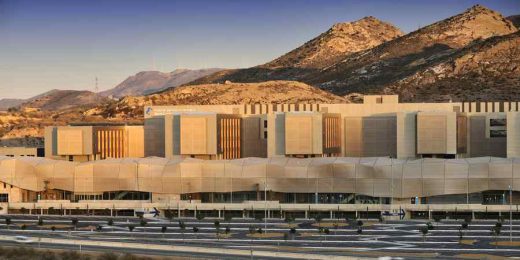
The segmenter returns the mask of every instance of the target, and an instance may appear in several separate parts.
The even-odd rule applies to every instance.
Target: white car
[[[22,243],[30,243],[34,242],[31,238],[24,236],[15,236],[15,242]]]

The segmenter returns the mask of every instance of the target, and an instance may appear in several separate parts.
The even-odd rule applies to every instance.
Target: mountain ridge
[[[430,66],[385,88],[382,93],[399,94],[401,100],[406,101],[413,100],[418,102],[431,100],[444,102],[449,101],[477,101],[484,100],[505,101],[520,99],[520,50],[520,31],[511,34],[491,37],[481,42],[470,45],[448,56],[438,60]],[[423,97],[431,97],[424,101]]]
[[[234,82],[260,82],[266,80],[297,80],[320,88],[341,96],[352,94],[380,94],[394,88],[387,88],[421,71],[434,64],[445,61],[445,57],[456,57],[456,53],[462,49],[482,42],[491,37],[507,35],[518,31],[511,21],[513,17],[505,18],[499,13],[481,5],[475,5],[462,12],[409,33],[383,42],[376,46],[342,56],[341,60],[329,66],[319,67],[300,66],[298,62],[291,65],[283,62],[274,62],[289,54],[296,52],[301,46],[281,57],[265,64],[250,68],[222,71],[189,83],[187,84],[195,84],[221,82],[228,80]],[[419,99],[423,101],[435,101],[440,99],[432,96]],[[494,88],[489,83],[487,87]],[[457,85],[454,81],[451,85]],[[516,84],[513,79],[512,84]]]
[[[371,16],[369,16],[352,22],[338,23],[334,24],[331,28],[287,53],[269,62],[251,68],[223,70],[188,83],[192,85],[214,83],[222,83],[228,80],[234,82],[259,82],[271,80],[298,80],[308,73],[315,72],[336,62],[342,59],[349,54],[374,47],[384,42],[402,35],[402,31],[389,23],[380,20]]]
[[[60,90],[54,89],[31,98],[19,105],[22,109],[26,108],[44,110],[42,111],[61,110],[66,110],[73,109],[81,107],[92,107],[108,101],[108,99],[97,94],[93,92],[84,90]]]
[[[306,77],[303,81],[340,95],[356,92],[368,94],[380,92],[386,86],[410,75],[421,69],[429,63],[427,61],[451,54],[468,45],[473,44],[493,36],[504,35],[516,32],[517,28],[499,13],[480,5],[476,5],[459,14],[437,22],[363,52],[359,52],[351,55],[342,61],[313,75]]]
[[[184,84],[202,77],[216,72],[222,70],[218,68],[211,68],[207,69],[200,69],[196,70],[184,69],[177,69],[168,73],[156,71],[143,71],[139,72],[134,75],[127,78],[113,88],[98,93],[103,96],[119,98],[126,96],[139,96],[153,93],[171,87],[175,87]]]

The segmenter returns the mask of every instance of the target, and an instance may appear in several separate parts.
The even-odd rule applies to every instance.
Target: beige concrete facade
[[[364,104],[270,104],[170,106],[154,106],[145,108],[145,125],[158,125],[159,129],[165,127],[156,123],[173,114],[198,112],[236,115],[241,117],[243,126],[241,134],[242,142],[247,139],[248,145],[241,144],[241,157],[314,156],[387,156],[401,159],[423,157],[438,157],[463,158],[484,156],[513,157],[516,137],[512,137],[508,142],[508,133],[514,135],[520,131],[516,124],[507,124],[508,119],[516,123],[514,116],[520,107],[518,102],[469,102],[447,103],[398,103],[398,96],[365,96]],[[162,146],[174,146],[182,140],[161,142],[151,136],[159,136],[170,131],[150,132],[145,138],[153,139],[144,143],[151,147],[149,151],[163,151]],[[337,115],[340,122],[327,130],[322,123],[321,129],[316,123],[320,114],[324,123],[326,115]],[[325,139],[329,136],[334,136],[333,141],[339,140],[339,148],[320,152],[320,141],[323,146],[331,143]],[[244,132],[244,120],[249,117],[262,118],[249,121],[249,132]],[[172,158],[166,154],[145,153],[145,155]],[[500,123],[501,118],[506,122],[504,126],[490,126],[491,122]],[[257,130],[257,124],[267,123],[265,127]],[[265,138],[257,139],[259,130],[263,134]]]
[[[145,157],[153,156],[169,158],[184,157],[189,157],[205,159],[232,159],[246,157],[265,157],[267,153],[267,135],[266,116],[247,116],[243,117],[237,114],[221,114],[205,111],[176,111],[172,109],[172,114],[154,116],[145,120]]]
[[[83,162],[87,161],[111,158],[140,157],[144,157],[144,131],[143,126],[94,125],[96,126],[67,126],[45,127],[45,157],[49,158],[66,160]]]
[[[193,106],[159,106],[145,107],[145,126],[84,126],[52,127],[47,129],[45,146],[50,158],[75,160],[71,162],[44,159],[40,160],[2,158],[0,165],[0,184],[12,185],[13,201],[28,201],[43,197],[52,199],[71,198],[78,200],[109,198],[116,200],[132,192],[158,203],[175,200],[213,201],[216,195],[223,197],[238,193],[248,200],[260,200],[262,189],[271,194],[270,199],[277,202],[323,200],[335,201],[339,204],[360,200],[376,203],[409,203],[414,197],[425,202],[447,195],[470,204],[470,194],[481,196],[506,191],[511,184],[514,191],[520,191],[520,116],[518,102],[426,103],[398,103],[398,96],[366,96],[364,104],[264,104]],[[16,195],[21,191],[27,195]]]
[[[489,157],[465,159],[432,159],[402,160],[379,157],[365,158],[341,157],[319,158],[275,158],[267,159],[255,158],[228,160],[205,160],[188,158],[170,160],[162,158],[130,158],[102,160],[80,163],[40,158],[18,157],[20,158],[0,157],[0,182],[25,191],[38,192],[57,190],[79,194],[100,194],[113,191],[133,191],[175,195],[197,193],[253,192],[266,189],[271,192],[286,193],[349,193],[374,197],[406,198],[475,193],[490,190],[507,190],[510,184],[514,191],[520,191],[520,160]]]
[[[323,154],[323,141],[321,137],[323,129],[322,128],[322,115],[319,113],[288,113],[285,117],[285,134],[284,132],[285,140],[285,155],[306,155]]]
[[[456,132],[457,120],[455,112],[419,112],[417,116],[417,154],[424,154],[436,155],[440,154],[456,154]]]

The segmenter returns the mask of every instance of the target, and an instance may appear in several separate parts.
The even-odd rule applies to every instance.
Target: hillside
[[[324,68],[337,62],[346,55],[371,48],[385,42],[396,38],[403,35],[399,29],[388,23],[379,20],[374,17],[369,16],[354,22],[346,23],[338,23],[334,25],[327,31],[290,52],[278,58],[259,67],[272,69],[288,67],[307,68]]]
[[[320,72],[305,78],[306,81],[337,94],[346,94],[354,92],[367,93],[380,93],[385,87],[405,78],[430,65],[432,61],[452,54],[458,50],[470,44],[474,44],[487,38],[494,36],[510,34],[517,30],[510,21],[506,20],[501,14],[479,5],[477,5],[460,14],[430,25],[369,50],[351,55],[341,62]]]
[[[21,104],[26,101],[23,99],[9,99],[5,98],[7,99],[0,99],[0,111],[5,111],[9,109],[10,108],[19,106]]]
[[[516,27],[520,29],[520,15],[514,15],[512,16],[508,16],[507,19],[513,23]]]
[[[282,79],[287,80],[297,80],[307,74],[318,71],[339,61],[350,54],[372,48],[402,35],[401,31],[389,23],[383,22],[373,17],[366,17],[357,21],[346,23],[338,23],[334,25],[328,30],[295,49],[268,63],[254,67],[245,69],[224,70],[195,81],[189,84],[221,83],[227,80],[234,82],[257,82]]]
[[[423,92],[423,96],[416,95],[412,89],[431,86],[431,82],[418,81],[408,92],[402,84],[415,75],[430,71],[438,64],[446,63],[462,54],[461,50],[480,44],[491,37],[511,34],[519,30],[511,23],[519,21],[516,16],[505,18],[499,13],[479,5],[475,5],[464,12],[419,29],[401,37],[395,30],[385,38],[381,38],[381,44],[363,44],[361,40],[355,43],[361,48],[340,54],[331,50],[341,49],[342,43],[326,39],[336,39],[331,36],[337,26],[287,54],[271,62],[253,68],[221,71],[191,83],[196,84],[203,82],[221,82],[228,80],[235,82],[257,82],[267,80],[297,80],[323,89],[338,95],[359,96],[356,94],[394,93],[395,85],[400,85],[398,93],[406,93],[406,101],[443,101],[451,99],[442,95],[451,94],[453,98],[479,98],[471,93],[461,93],[472,88],[459,87],[472,79],[453,78],[443,94],[435,95],[434,91]],[[477,81],[486,81],[485,86],[490,89],[507,91],[506,84],[517,84],[514,76],[505,71],[498,70],[505,75],[496,74],[491,78],[476,77]],[[390,26],[373,18],[365,18],[352,24],[358,24],[357,28],[364,28],[371,24],[370,28]],[[467,67],[476,71],[468,72],[464,75],[479,75],[479,64]],[[490,55],[497,55],[497,60],[502,58],[501,53],[490,53]],[[355,34],[349,34],[343,39],[352,38]],[[437,82],[438,78],[428,78]],[[437,84],[448,84],[443,81]],[[339,47],[329,47],[335,44]],[[316,44],[321,41],[325,44]]]
[[[22,108],[26,108],[37,109],[45,111],[53,111],[73,109],[81,107],[92,107],[108,101],[108,99],[97,94],[89,91],[63,90],[52,90],[50,91],[32,98],[20,105]]]
[[[101,95],[106,96],[111,96],[118,98],[125,96],[139,96],[149,94],[171,87],[175,87],[192,81],[204,76],[210,75],[222,69],[212,68],[210,69],[191,70],[185,69],[177,69],[169,73],[165,73],[157,71],[143,71],[129,77],[115,87],[106,91],[100,92]]]
[[[493,100],[497,101],[520,100],[520,31],[510,35],[492,37],[485,41],[470,46],[436,61],[428,67],[417,72],[384,89],[384,93],[398,93],[402,101],[463,101]]]
[[[222,104],[289,103],[346,103],[345,99],[303,83],[290,81],[269,81],[260,83],[236,83],[195,85],[172,88],[160,93],[141,97],[126,97],[118,102],[114,102],[91,110],[86,113],[88,115],[99,115],[105,117],[132,118],[139,118],[143,116],[143,106],[148,105],[213,105]]]

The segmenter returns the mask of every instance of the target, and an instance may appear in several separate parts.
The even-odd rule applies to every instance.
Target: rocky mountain
[[[42,94],[32,98],[21,104],[20,107],[23,109],[32,109],[46,111],[55,111],[72,109],[90,107],[96,106],[100,104],[108,101],[108,99],[97,94],[89,91],[65,90],[59,90],[55,89]]]
[[[456,52],[438,59],[424,68],[405,78],[385,88],[383,93],[398,93],[402,101],[473,101],[484,100],[503,101],[520,99],[520,31],[509,35],[491,37],[484,41],[471,45]]]
[[[466,46],[476,44],[490,37],[510,34],[517,31],[516,27],[499,13],[479,5],[476,5],[460,14],[425,27],[393,40],[387,42],[369,50],[352,54],[340,62],[315,74],[306,77],[304,81],[313,84],[337,94],[346,94],[354,92],[365,93],[380,93],[384,88],[434,64],[436,60],[453,54]]]
[[[362,19],[349,25],[336,26],[300,47],[273,61],[253,68],[221,71],[191,83],[196,84],[203,82],[221,82],[228,80],[235,82],[256,82],[266,80],[297,80],[323,89],[338,95],[345,95],[349,100],[358,99],[361,94],[390,93],[402,93],[405,101],[444,101],[463,98],[483,98],[470,93],[464,93],[464,87],[458,87],[472,79],[452,78],[448,81],[439,81],[439,85],[447,84],[442,93],[436,94],[432,91],[421,92],[422,97],[415,93],[415,89],[427,89],[431,82],[417,81],[407,90],[404,84],[414,77],[422,77],[428,71],[434,71],[438,64],[447,64],[474,51],[479,52],[479,46],[488,46],[485,39],[512,34],[519,30],[512,24],[518,20],[516,16],[504,18],[501,14],[480,5],[476,5],[461,13],[402,36],[389,25],[370,17]],[[509,84],[518,87],[515,75],[497,68],[503,75],[496,73],[492,76],[479,74],[482,68],[477,63],[466,67],[476,70],[471,73],[467,71],[464,75],[477,77],[474,82],[487,82],[484,86],[495,90],[503,88],[505,94],[508,88],[503,87]],[[370,41],[371,37],[354,38],[360,33],[347,33],[341,42],[334,37],[340,27],[352,28],[356,24],[355,28],[372,28],[366,35],[377,35],[378,30],[373,28],[388,28],[391,32],[378,40]],[[358,48],[342,48],[345,42],[351,42],[362,47]],[[502,60],[502,52],[494,54],[498,60]],[[438,78],[426,77],[437,82]],[[341,50],[351,50],[341,54]],[[494,60],[489,55],[488,60]],[[510,62],[517,62],[512,58]],[[509,43],[516,44],[514,40]]]
[[[512,16],[508,16],[507,19],[513,23],[516,27],[520,29],[520,15],[514,15]]]
[[[234,82],[261,82],[261,81],[282,79],[291,80],[298,80],[308,73],[319,71],[321,69],[330,66],[343,59],[350,54],[372,48],[390,40],[397,38],[403,34],[399,29],[388,23],[379,20],[373,17],[366,17],[356,21],[347,23],[338,23],[332,26],[330,29],[293,50],[272,61],[262,65],[246,69],[224,70],[192,82],[195,84],[218,82],[222,83],[227,80]]]
[[[112,96],[118,98],[125,96],[139,96],[152,93],[171,87],[175,87],[214,73],[222,69],[211,68],[209,69],[190,70],[186,69],[177,69],[169,73],[165,73],[157,71],[146,71],[140,72],[133,76],[129,77],[115,87],[106,91],[100,92],[101,95],[106,96]]]
[[[157,94],[137,97],[126,97],[118,102],[113,102],[104,106],[89,110],[85,114],[90,116],[99,115],[104,117],[134,118],[143,117],[143,106],[148,105],[206,105],[229,104],[250,104],[259,103],[263,104],[272,103],[346,103],[346,99],[300,82],[288,81],[269,81],[258,83],[240,83],[210,84],[183,86],[169,89]]]
[[[399,29],[388,23],[379,20],[374,17],[370,16],[354,22],[334,24],[329,30],[323,33],[299,47],[280,57],[259,67],[273,69],[290,67],[305,68],[313,68],[318,69],[327,67],[334,64],[339,61],[346,55],[374,47],[382,43],[396,38],[403,35]]]

